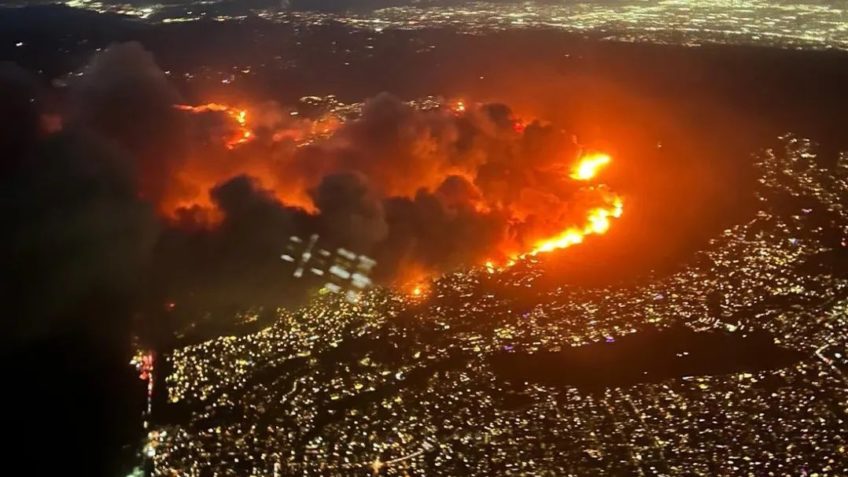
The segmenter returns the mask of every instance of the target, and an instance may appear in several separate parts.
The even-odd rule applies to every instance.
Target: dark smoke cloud
[[[462,178],[449,178],[436,194],[422,190],[412,199],[402,198],[391,198],[386,201],[386,213],[390,231],[388,237],[378,248],[377,259],[383,265],[379,270],[379,279],[391,281],[398,278],[402,281],[419,278],[414,274],[418,272],[430,273],[441,270],[449,270],[464,264],[478,263],[487,258],[492,246],[505,238],[509,217],[502,212],[479,213],[466,201],[456,201],[459,196],[454,189],[447,194],[450,189],[466,186],[456,186]],[[475,195],[466,188],[466,199],[470,199]]]
[[[346,124],[327,142],[303,149],[296,154],[287,171],[289,175],[306,178],[313,183],[317,183],[323,175],[336,171],[357,171],[368,177],[379,193],[385,195],[403,195],[412,196],[422,186],[436,187],[447,173],[454,162],[465,159],[457,156],[454,146],[458,134],[455,121],[445,114],[417,111],[394,96],[387,94],[381,94],[365,102],[361,119]]]
[[[134,159],[101,135],[84,128],[71,127],[58,134],[49,135],[39,127],[44,114],[42,88],[34,77],[7,65],[0,73],[4,98],[0,98],[0,123],[10,126],[1,129],[4,161],[2,216],[8,233],[3,235],[3,272],[7,274],[4,303],[13,311],[8,314],[6,340],[22,342],[44,336],[54,329],[81,327],[93,330],[109,330],[112,323],[74,322],[85,317],[85,309],[99,301],[128,298],[149,258],[156,231],[155,220],[149,205],[138,200]]]
[[[253,178],[246,176],[237,176],[213,188],[210,193],[213,202],[223,216],[220,223],[213,230],[191,221],[190,216],[166,230],[157,246],[154,273],[160,303],[173,299],[179,306],[206,310],[237,309],[251,306],[292,304],[302,297],[302,283],[293,281],[278,260],[283,246],[291,235],[302,235],[315,229],[314,219],[300,209],[287,207]]]
[[[471,204],[478,203],[482,198],[481,193],[477,190],[475,186],[462,176],[452,175],[447,177],[437,189],[436,194],[445,208],[452,211],[460,211],[468,208]]]
[[[265,256],[256,256],[255,268],[264,270],[270,257],[276,257],[288,235],[306,237],[317,232],[324,246],[349,248],[377,259],[377,278],[384,283],[408,280],[411,270],[429,274],[490,258],[503,259],[502,244],[510,244],[511,251],[523,250],[532,239],[562,230],[563,223],[576,224],[584,210],[571,204],[576,189],[567,179],[567,168],[578,152],[571,137],[542,122],[521,123],[505,104],[489,104],[460,113],[445,109],[420,111],[390,94],[381,94],[365,102],[360,118],[341,125],[330,137],[305,147],[293,147],[291,141],[268,141],[281,128],[294,137],[293,130],[308,130],[308,125],[282,124],[279,120],[265,121],[254,142],[228,152],[219,141],[210,141],[206,150],[189,160],[190,177],[216,177],[220,183],[237,174],[253,175],[253,190],[269,188],[262,196],[267,208],[285,209],[288,196],[311,211],[310,220],[298,221],[307,228],[292,227],[276,230],[245,225],[252,232],[241,235],[239,245],[220,251],[219,255],[195,260],[196,264],[228,260],[230,256],[265,250]],[[184,209],[172,235],[199,229],[211,237],[223,233],[242,213],[212,197],[212,206],[225,218],[220,226],[204,227],[208,209]],[[186,245],[186,250],[172,252],[176,257],[191,257],[205,248]],[[192,116],[197,124],[210,124],[206,113]],[[269,286],[284,287],[283,274],[276,281],[269,275]],[[205,271],[202,280],[218,275]],[[205,187],[205,179],[198,181],[197,187]],[[221,276],[220,283],[226,283],[229,277]],[[277,248],[265,242],[270,238]],[[274,116],[264,112],[261,118]]]
[[[14,64],[0,62],[0,150],[2,154],[2,171],[5,175],[9,174],[21,164],[17,164],[24,155],[27,148],[32,146],[38,133],[40,88],[36,79],[28,72]]]
[[[324,236],[336,238],[343,245],[359,250],[370,250],[377,243],[386,237],[388,229],[384,214],[382,202],[363,175],[356,173],[336,173],[324,177],[321,182],[310,194],[320,213],[321,232]]]
[[[98,133],[116,142],[135,158],[140,175],[139,180],[141,191],[151,200],[158,200],[170,175],[186,153],[187,133],[184,118],[173,109],[173,105],[181,102],[181,97],[155,62],[154,57],[137,42],[113,45],[96,55],[88,65],[70,82],[71,94],[71,121]]]
[[[2,417],[2,426],[19,431],[7,447],[7,466],[24,469],[39,461],[39,471],[47,474],[71,471],[81,475],[115,475],[125,470],[120,461],[121,447],[133,442],[139,413],[131,404],[141,390],[126,363],[130,348],[132,312],[139,303],[139,287],[149,267],[157,234],[157,221],[150,204],[139,199],[135,156],[99,128],[87,128],[85,120],[67,126],[59,133],[48,119],[55,111],[47,106],[48,89],[35,77],[5,64],[0,70],[0,155],[3,159],[3,173],[0,179],[0,212],[4,233],[0,235],[0,261],[3,313],[0,341],[0,371],[9,390],[5,404],[15,411]]]
[[[24,167],[18,170],[13,182],[5,185],[4,217],[11,222],[9,241],[3,251],[9,254],[4,271],[11,274],[11,301],[14,311],[9,318],[15,321],[12,336],[27,338],[48,333],[52,329],[79,325],[109,336],[108,330],[121,326],[119,315],[114,317],[115,322],[67,323],[57,321],[86,318],[85,309],[101,300],[129,298],[139,283],[140,272],[148,265],[156,229],[152,208],[138,199],[131,165],[125,156],[99,139],[84,132],[68,131],[50,138],[37,146]]]
[[[312,126],[272,104],[250,109],[256,121],[256,140],[229,151],[215,136],[229,137],[227,113],[191,114],[172,107],[183,101],[149,53],[136,43],[114,45],[96,55],[71,83],[66,95],[64,133],[50,135],[38,129],[40,113],[29,101],[10,102],[16,115],[27,119],[29,137],[14,150],[31,151],[32,163],[15,191],[24,206],[14,227],[21,232],[14,257],[18,274],[31,262],[30,276],[54,294],[43,303],[23,302],[20,308],[30,308],[55,318],[83,297],[119,291],[136,302],[148,319],[157,317],[173,321],[164,328],[170,329],[180,321],[162,311],[167,303],[176,303],[177,309],[199,311],[297,303],[311,283],[294,279],[279,258],[289,237],[319,234],[322,247],[345,247],[377,259],[376,279],[384,283],[403,281],[418,272],[433,273],[499,256],[505,243],[519,250],[526,240],[576,218],[573,187],[563,180],[562,164],[570,161],[577,150],[570,137],[546,124],[520,122],[508,107],[499,103],[470,108],[462,114],[447,109],[420,111],[385,93],[366,101],[360,118],[343,124],[326,139],[301,148],[293,145]],[[36,91],[23,71],[9,70],[0,79],[22,90],[14,95],[25,97]],[[174,206],[185,191],[206,199],[151,219],[150,207]],[[29,237],[38,234],[52,238],[39,241]],[[37,186],[51,191],[35,195]]]
[[[335,171],[357,171],[367,176],[378,192],[386,196],[400,195],[412,198],[419,188],[436,189],[446,177],[461,171],[489,196],[504,205],[514,202],[525,188],[547,188],[562,189],[562,184],[553,182],[550,172],[563,172],[550,167],[560,167],[573,159],[577,148],[570,138],[549,126],[533,122],[520,134],[514,130],[516,118],[506,105],[490,104],[458,117],[444,111],[418,111],[390,94],[382,94],[366,101],[361,119],[346,124],[324,143],[298,150],[290,161],[281,161],[286,174],[314,184],[325,174]]]

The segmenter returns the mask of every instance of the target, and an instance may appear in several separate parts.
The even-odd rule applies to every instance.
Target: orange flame
[[[596,176],[600,169],[607,165],[611,162],[611,158],[609,155],[601,153],[591,153],[584,156],[576,166],[574,167],[570,176],[573,179],[581,181],[587,181],[592,179]]]
[[[254,134],[247,124],[248,111],[243,109],[239,109],[226,105],[218,103],[210,103],[196,106],[179,104],[174,106],[178,110],[185,111],[196,114],[200,113],[215,112],[222,112],[227,114],[237,125],[236,130],[232,136],[225,141],[225,144],[228,149],[233,149],[248,142],[253,139]]]
[[[453,101],[449,106],[451,110],[455,115],[459,115],[466,112],[467,108],[464,100],[459,100]]]
[[[614,194],[605,198],[606,205],[590,209],[587,214],[586,220],[582,225],[569,227],[554,236],[538,240],[534,244],[531,250],[527,252],[514,254],[504,267],[511,267],[519,259],[568,248],[582,243],[587,235],[603,235],[611,228],[611,219],[621,218],[623,211],[623,199],[619,196]],[[600,169],[612,161],[609,155],[601,153],[591,153],[583,156],[573,168],[570,178],[581,181],[587,181],[595,177]],[[501,268],[494,265],[492,261],[486,261],[485,268],[490,274]]]
[[[538,254],[566,248],[582,243],[586,235],[602,235],[609,230],[612,218],[619,218],[623,213],[623,201],[621,197],[614,195],[607,199],[608,205],[589,210],[586,221],[582,226],[569,228],[555,236],[540,240],[535,243],[533,249],[522,256],[534,256]],[[596,177],[599,171],[613,160],[608,154],[596,152],[584,155],[572,170],[571,178],[580,181],[587,181]]]
[[[411,300],[420,300],[425,298],[429,295],[431,290],[431,286],[429,282],[422,281],[415,283],[408,283],[404,285],[400,285],[400,289],[405,291],[405,292]]]
[[[553,237],[541,240],[536,243],[533,249],[523,256],[534,256],[540,253],[545,253],[560,249],[564,249],[583,242],[584,238],[588,235],[601,235],[607,232],[611,225],[610,218],[620,218],[623,212],[623,202],[621,198],[616,196],[609,206],[591,209],[587,215],[586,223],[581,227],[572,227]]]

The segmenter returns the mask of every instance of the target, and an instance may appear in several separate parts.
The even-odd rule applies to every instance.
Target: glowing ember
[[[611,162],[611,158],[609,155],[601,153],[592,153],[584,156],[574,168],[570,177],[575,180],[584,181],[590,180],[596,176],[599,170]]]
[[[428,295],[430,291],[430,284],[429,280],[432,276],[432,274],[427,274],[426,276],[422,275],[420,279],[412,282],[405,282],[401,287],[410,298],[415,299],[422,299]]]
[[[226,113],[228,117],[232,119],[237,126],[236,130],[231,137],[226,140],[225,144],[228,149],[233,149],[248,142],[253,139],[254,135],[252,131],[247,124],[248,113],[247,110],[236,108],[218,103],[209,103],[197,106],[185,105],[175,105],[174,107],[179,110],[197,114],[201,113],[216,112]]]

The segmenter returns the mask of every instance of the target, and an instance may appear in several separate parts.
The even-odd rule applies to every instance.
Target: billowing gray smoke
[[[70,120],[62,126],[49,100],[50,92],[37,78],[6,64],[0,68],[0,153],[3,163],[0,179],[0,215],[3,232],[0,236],[0,302],[3,306],[0,340],[0,372],[8,389],[3,403],[15,412],[3,415],[2,426],[19,430],[6,448],[11,466],[31,466],[38,461],[39,472],[55,473],[70,471],[82,475],[115,475],[123,469],[119,460],[122,447],[137,441],[139,409],[131,404],[143,392],[133,386],[139,382],[125,363],[130,353],[132,313],[142,307],[140,292],[151,264],[159,229],[152,205],[140,199],[136,170],[141,165],[134,151],[85,121]],[[87,108],[82,96],[73,99],[80,108]]]
[[[137,43],[125,43],[112,46],[94,56],[89,64],[70,83],[70,92],[68,117],[70,121],[109,139],[133,156],[138,172],[139,186],[149,200],[156,201],[160,199],[162,191],[179,162],[187,153],[187,132],[184,118],[172,106],[182,101],[180,96],[154,61],[153,56]]]
[[[12,231],[7,270],[28,278],[15,292],[21,310],[53,319],[107,292],[132,298],[147,315],[160,314],[166,303],[175,303],[178,309],[242,309],[249,306],[291,304],[300,300],[311,283],[295,280],[279,258],[289,237],[319,235],[325,248],[344,247],[376,258],[375,278],[382,283],[404,281],[414,272],[433,273],[494,257],[507,243],[518,248],[530,237],[560,226],[572,211],[573,188],[562,180],[561,163],[577,150],[568,137],[543,124],[519,122],[505,105],[488,105],[459,114],[449,110],[419,111],[387,93],[368,100],[359,119],[343,124],[328,137],[305,147],[293,147],[299,126],[288,123],[256,130],[256,140],[233,149],[207,139],[217,128],[173,107],[182,100],[146,50],[134,43],[113,46],[97,54],[71,82],[61,101],[42,111],[39,102],[6,101],[2,120],[24,130],[0,136],[7,151],[11,197],[4,205]],[[5,67],[2,81],[19,91],[9,97],[31,97],[38,89],[25,72]],[[21,319],[21,333],[38,329],[39,320]],[[206,197],[205,203],[180,203],[180,195]],[[45,119],[61,115],[61,129],[45,126]],[[287,132],[283,140],[270,140],[283,128]]]
[[[366,177],[359,173],[349,172],[331,174],[324,177],[316,188],[310,191],[314,203],[320,212],[320,234],[326,237],[331,237],[340,242],[338,245],[345,246],[360,250],[372,248],[387,236],[388,230],[382,202],[369,185]]]
[[[23,343],[56,329],[81,327],[108,335],[110,330],[127,326],[128,322],[117,311],[112,322],[85,323],[88,309],[114,300],[124,302],[131,297],[149,263],[157,232],[157,226],[152,207],[139,199],[135,157],[109,137],[75,123],[67,124],[63,132],[50,134],[40,129],[45,116],[43,91],[36,79],[5,66],[0,78],[0,89],[9,98],[2,98],[1,124],[13,125],[0,131],[4,159],[3,194],[0,209],[4,222],[3,244],[4,302],[7,308],[7,326],[2,340]]]

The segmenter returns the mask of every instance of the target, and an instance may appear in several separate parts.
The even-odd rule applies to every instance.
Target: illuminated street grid
[[[205,18],[221,21],[240,20],[250,14],[278,22],[301,22],[305,24],[318,24],[333,21],[378,31],[385,29],[417,29],[439,27],[451,27],[472,33],[518,28],[548,28],[595,35],[614,40],[698,45],[705,43],[747,44],[796,48],[827,48],[848,49],[848,7],[845,3],[812,0],[792,1],[752,0],[651,0],[568,2],[520,2],[504,3],[470,2],[457,6],[423,6],[394,7],[359,13],[332,13],[292,12],[285,8],[261,9],[247,9],[237,15],[218,13],[218,1],[196,1],[179,4],[179,8],[164,4],[137,5],[83,0],[71,0],[68,5],[104,12],[109,11],[167,23],[193,21]]]
[[[848,381],[848,281],[830,269],[809,267],[821,254],[843,246],[848,233],[848,155],[829,167],[822,166],[810,141],[789,135],[759,157],[761,208],[750,221],[723,232],[684,271],[631,288],[562,288],[533,295],[533,282],[540,275],[533,263],[504,270],[473,269],[444,276],[433,284],[427,297],[410,297],[379,289],[366,293],[356,305],[330,295],[320,295],[296,313],[280,312],[278,324],[250,336],[221,338],[179,350],[171,357],[175,372],[167,378],[170,402],[192,409],[187,424],[158,427],[150,436],[155,475],[201,476],[364,475],[721,475],[848,475]],[[688,377],[587,391],[576,387],[528,384],[519,393],[495,373],[487,358],[504,350],[556,350],[680,323],[693,329],[745,334],[752,330],[767,330],[780,346],[799,351],[805,357],[797,364],[774,370]],[[517,290],[534,297],[535,307],[517,306]]]

